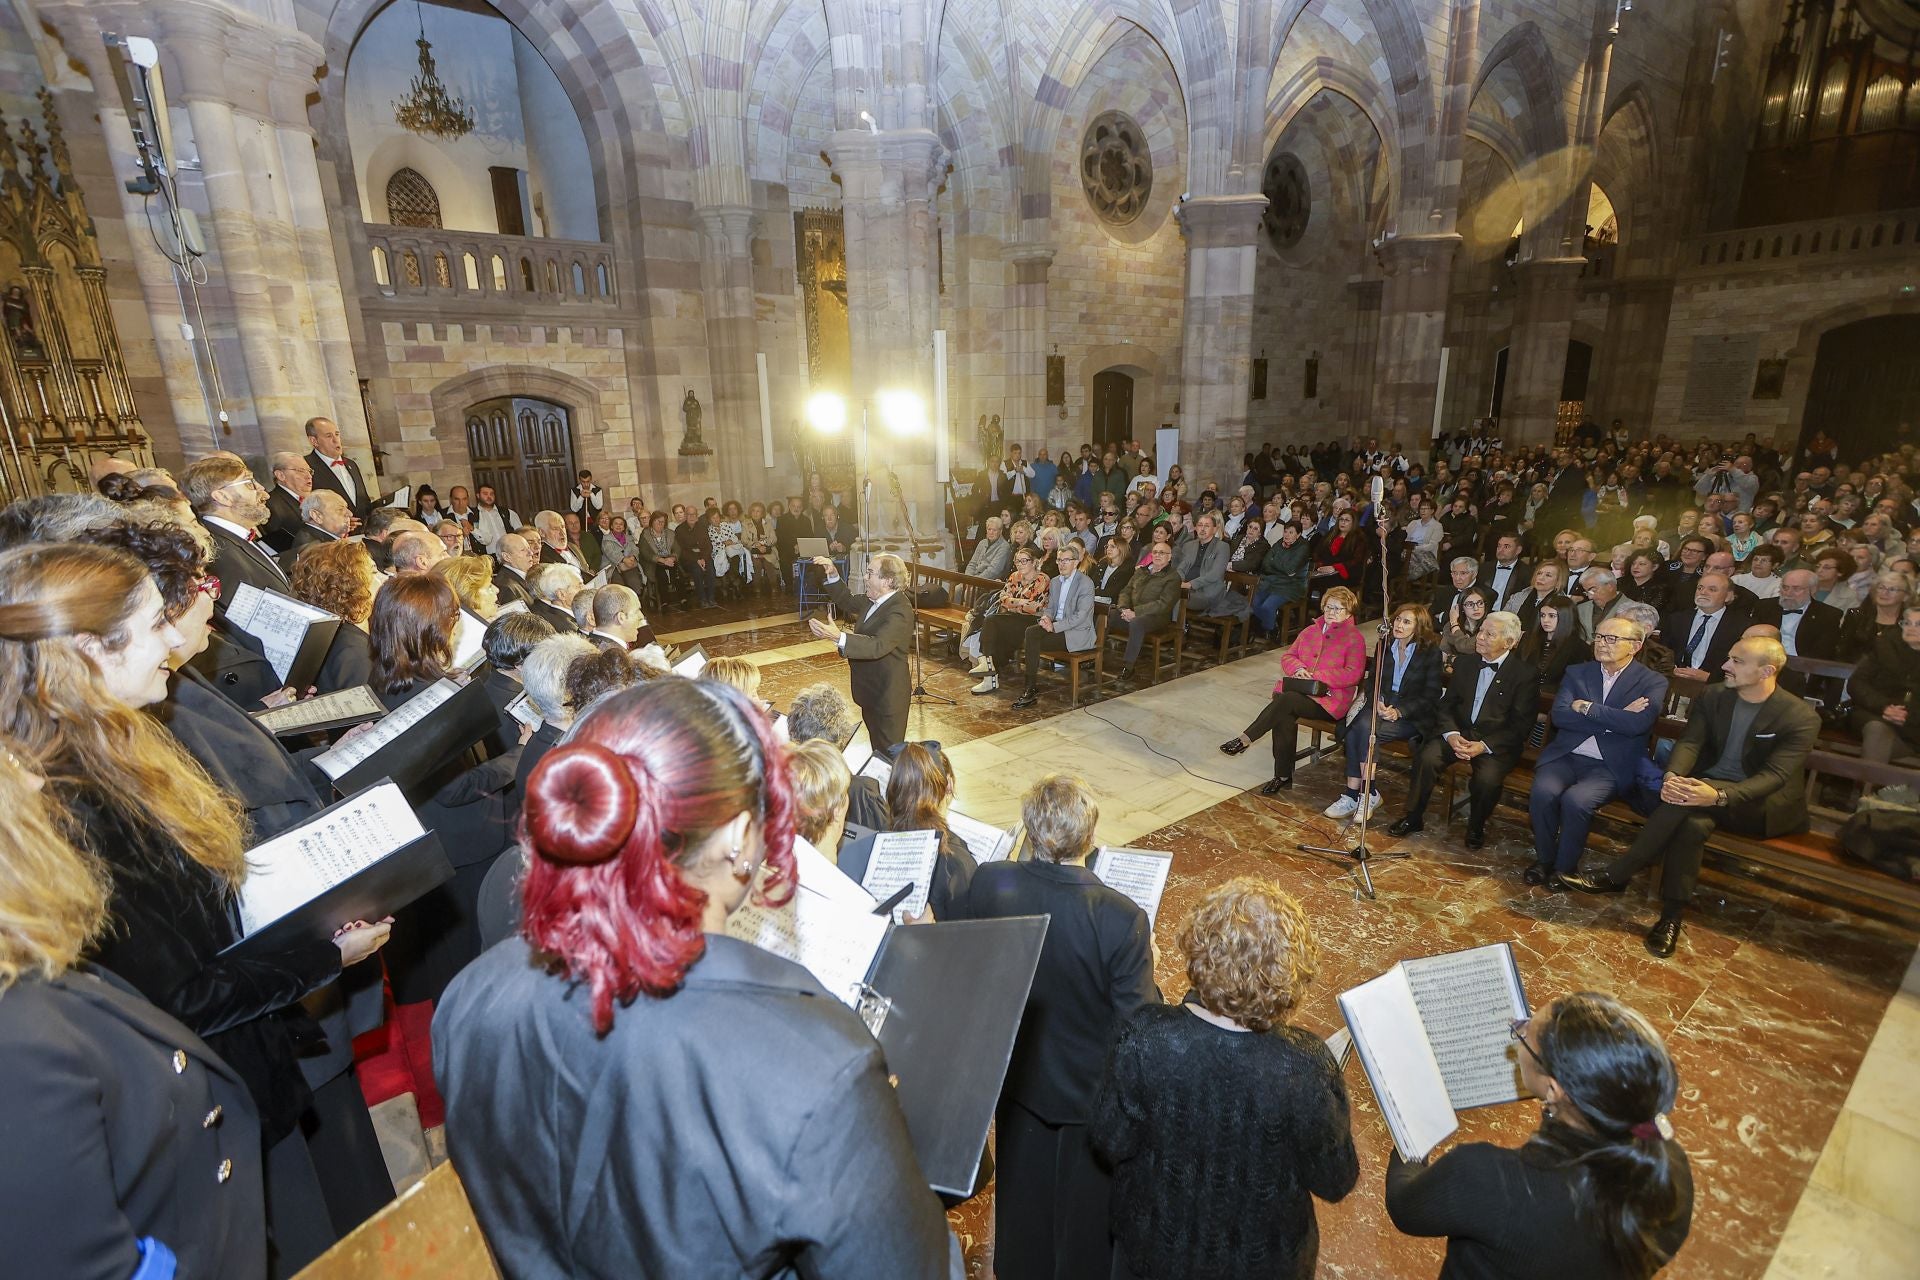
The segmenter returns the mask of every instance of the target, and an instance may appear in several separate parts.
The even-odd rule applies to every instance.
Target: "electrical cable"
[[[1120,732],[1137,739],[1152,753],[1172,763],[1194,778],[1239,792],[1253,789],[1235,782],[1217,779],[1193,770],[1180,760],[1157,748],[1142,735],[1097,714],[1089,708],[1081,708],[1083,713]]]

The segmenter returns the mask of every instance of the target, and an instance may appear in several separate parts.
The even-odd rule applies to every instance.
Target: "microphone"
[[[1372,480],[1371,484],[1370,499],[1372,504],[1377,507],[1383,500],[1384,494],[1384,480],[1381,476],[1375,475]]]
[[[1393,625],[1391,620],[1383,619],[1378,626],[1378,635],[1383,638],[1387,637],[1392,633]]]

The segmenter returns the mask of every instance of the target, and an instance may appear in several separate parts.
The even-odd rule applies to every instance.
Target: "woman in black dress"
[[[892,832],[932,830],[938,833],[940,844],[927,902],[935,920],[966,919],[968,892],[977,863],[967,845],[948,826],[947,817],[955,791],[955,774],[945,755],[930,744],[904,743],[895,758],[886,789]]]
[[[1591,646],[1582,638],[1574,600],[1565,594],[1554,593],[1541,602],[1535,625],[1523,638],[1519,647],[1519,656],[1540,670],[1543,691],[1554,692],[1571,665],[1592,660]]]
[[[1513,1029],[1519,1071],[1527,1090],[1542,1101],[1542,1123],[1531,1140],[1516,1150],[1480,1143],[1461,1144],[1427,1166],[1392,1157],[1387,1173],[1386,1206],[1396,1227],[1411,1235],[1447,1238],[1442,1280],[1552,1277],[1556,1280],[1615,1280],[1648,1277],[1672,1260],[1689,1232],[1693,1197],[1689,1163],[1668,1116],[1677,1095],[1676,1070],[1658,1034],[1642,1016],[1605,994],[1581,993],[1562,998]]]
[[[1215,1277],[1224,1280],[1305,1280],[1315,1273],[1318,1239],[1312,1198],[1338,1202],[1355,1186],[1359,1170],[1350,1131],[1348,1099],[1339,1068],[1319,1036],[1285,1024],[1317,968],[1317,944],[1300,904],[1267,881],[1242,876],[1212,890],[1184,924],[1179,938],[1192,988],[1180,1005],[1148,1004],[1128,1018],[1110,1055],[1090,1126],[1094,1149],[1115,1168],[1109,1220],[1116,1240],[1114,1277]]]

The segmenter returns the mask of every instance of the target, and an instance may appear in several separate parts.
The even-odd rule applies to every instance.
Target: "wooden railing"
[[[619,286],[611,247],[602,243],[371,224],[365,227],[370,248],[373,289],[382,297],[460,300],[507,299],[545,304],[613,308],[619,304]]]

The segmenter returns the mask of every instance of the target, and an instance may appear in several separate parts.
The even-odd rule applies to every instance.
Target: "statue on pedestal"
[[[685,434],[678,450],[679,456],[710,456],[714,450],[703,442],[701,435],[702,407],[693,389],[689,386],[682,403],[682,413],[685,425]]]

